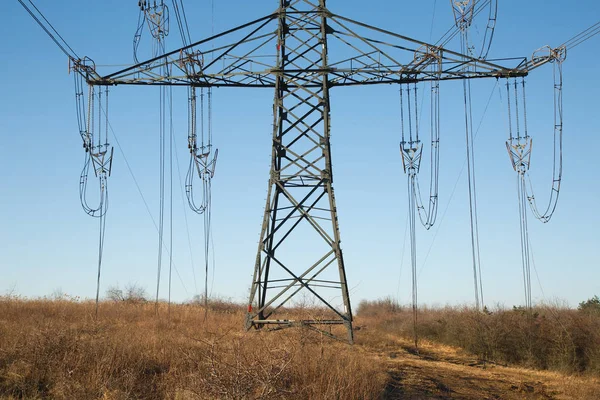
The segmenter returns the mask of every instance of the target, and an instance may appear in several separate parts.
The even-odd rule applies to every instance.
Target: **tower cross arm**
[[[525,57],[494,60],[485,60],[428,43],[334,14],[325,9],[320,11],[327,21],[325,27],[328,44],[328,58],[325,64],[306,67],[302,62],[306,55],[299,52],[304,43],[299,43],[284,54],[280,51],[282,36],[278,34],[278,24],[287,14],[288,25],[283,28],[292,35],[299,21],[308,21],[302,31],[316,37],[320,32],[311,30],[311,22],[320,13],[313,10],[307,11],[305,16],[300,10],[291,16],[281,9],[271,14],[184,47],[106,75],[92,74],[87,77],[88,83],[95,85],[157,85],[211,87],[275,87],[277,77],[283,74],[309,87],[314,83],[310,74],[327,74],[329,87],[417,82],[421,81],[516,77],[527,75],[532,65]],[[283,56],[288,67],[283,72],[280,68]]]

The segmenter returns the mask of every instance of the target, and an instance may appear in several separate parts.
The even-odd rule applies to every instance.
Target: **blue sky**
[[[73,296],[94,297],[98,224],[81,210],[77,189],[84,156],[76,123],[74,89],[66,58],[15,0],[5,4],[9,18],[0,26],[3,80],[0,101],[0,294],[14,289],[25,296],[44,296],[59,288]],[[392,296],[407,304],[410,300],[410,271],[408,246],[403,254],[407,213],[406,184],[399,152],[399,94],[396,86],[332,89],[332,147],[342,242],[352,300],[356,307],[358,300]],[[600,292],[600,241],[598,233],[600,217],[595,204],[600,197],[598,149],[600,145],[598,102],[600,80],[597,76],[599,36],[570,52],[564,65],[565,158],[563,187],[556,214],[548,225],[530,218],[531,244],[540,284],[533,274],[533,301],[560,299],[574,305]],[[210,278],[212,293],[244,302],[251,280],[262,218],[269,168],[273,91],[220,89],[214,91],[214,133],[220,159],[213,185],[215,269]],[[482,270],[486,303],[518,304],[523,303],[516,180],[503,144],[507,136],[506,97],[493,80],[473,81],[475,126],[482,120],[476,144],[476,152]],[[459,304],[473,302],[466,174],[460,174],[465,158],[461,83],[442,83],[440,209],[438,224],[429,233],[418,227],[419,290],[421,302],[428,304]],[[137,283],[152,293],[155,288],[157,233],[124,162],[123,154],[116,148],[111,185],[101,292],[113,284]],[[113,0],[93,2],[37,0],[36,4],[79,55],[88,55],[101,65],[130,64],[138,11],[136,3]],[[534,50],[546,44],[556,46],[599,20],[600,4],[596,1],[561,2],[501,0],[496,35],[489,58],[530,57]],[[111,91],[110,120],[155,219],[158,214],[158,89],[118,87]],[[435,41],[452,25],[452,13],[448,1],[396,2],[373,0],[369,2],[329,0],[328,7],[336,13],[426,41]],[[531,171],[538,199],[547,199],[551,177],[552,109],[552,66],[536,69],[528,79],[528,126],[535,142]],[[192,267],[179,179],[175,176],[174,217],[174,258],[178,273],[173,278],[174,300],[184,301],[203,288],[202,218],[187,211],[195,271]],[[269,13],[276,8],[276,0],[216,2],[213,28],[218,32]],[[175,138],[182,174],[187,168],[186,93],[175,89]],[[210,1],[185,2],[193,40],[208,36],[211,30]],[[174,28],[166,47],[177,49],[179,42]],[[482,34],[484,21],[473,27],[474,36]],[[491,94],[490,107],[483,118],[483,111]],[[448,47],[459,49],[456,40]],[[166,297],[166,284],[160,294]]]

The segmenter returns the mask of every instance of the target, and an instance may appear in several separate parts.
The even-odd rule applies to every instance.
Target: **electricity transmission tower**
[[[258,88],[274,88],[272,155],[267,197],[246,317],[246,327],[278,329],[294,326],[304,326],[338,338],[345,334],[349,342],[353,341],[352,312],[342,250],[334,190],[330,140],[331,135],[330,92],[337,87],[384,84],[409,85],[426,81],[433,82],[438,89],[440,81],[482,78],[507,78],[524,77],[534,68],[554,60],[555,51],[529,60],[523,57],[500,60],[491,60],[445,49],[445,43],[430,44],[335,14],[326,8],[326,0],[278,0],[279,5],[275,12],[227,31],[107,75],[99,74],[90,60],[69,55],[75,70],[92,86],[113,86],[117,85]],[[403,141],[401,149],[406,172],[414,175],[419,170],[422,146],[417,140]],[[304,294],[328,311],[307,318],[291,308]],[[332,325],[341,325],[344,329],[336,329]],[[306,242],[311,235],[315,240]]]

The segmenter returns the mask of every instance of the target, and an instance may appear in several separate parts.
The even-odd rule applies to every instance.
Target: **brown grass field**
[[[94,320],[94,303],[62,300],[28,300],[0,297],[0,399],[600,399],[599,356],[600,315],[558,309],[532,317],[516,310],[499,310],[485,314],[466,309],[422,310],[420,317],[420,350],[416,353],[411,337],[411,312],[388,301],[362,303],[358,309],[354,346],[332,340],[312,331],[296,328],[274,332],[258,331],[245,332],[242,326],[244,315],[241,306],[214,301],[205,322],[203,307],[196,305],[172,305],[169,317],[165,303],[160,305],[159,317],[155,316],[153,303],[105,302],[101,304],[99,318]]]

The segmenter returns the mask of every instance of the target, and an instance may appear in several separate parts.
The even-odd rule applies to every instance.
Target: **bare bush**
[[[145,288],[142,287],[135,283],[128,283],[124,289],[120,289],[119,285],[109,286],[106,292],[106,298],[113,301],[118,302],[140,303],[144,303],[148,301],[146,292]]]
[[[421,308],[419,312],[419,323],[417,329],[419,337],[433,341],[463,348],[481,359],[501,363],[509,363],[542,369],[548,369],[571,373],[583,373],[598,374],[600,370],[600,312],[595,312],[596,303],[593,297],[575,310],[556,304],[542,304],[532,310],[519,307],[509,309],[499,306],[481,313],[470,307]],[[380,301],[360,303],[357,313],[370,327],[402,335],[408,338],[413,336],[412,311],[407,307],[403,308],[391,303],[388,298]]]
[[[195,295],[190,302],[190,304],[203,307],[206,305],[209,311],[220,313],[232,313],[241,311],[244,308],[240,305],[229,299],[217,297],[210,297],[207,299],[205,299],[204,295]]]
[[[371,301],[367,300],[363,300],[358,304],[357,314],[362,315],[378,315],[385,314],[389,315],[397,313],[404,311],[404,309],[397,300],[390,297],[385,298]]]

